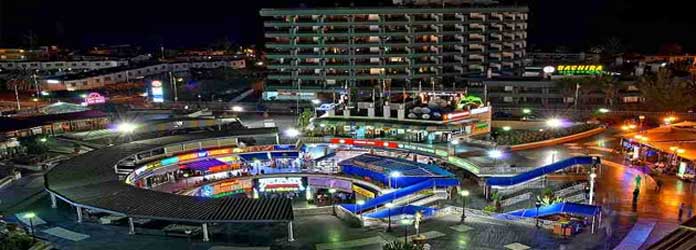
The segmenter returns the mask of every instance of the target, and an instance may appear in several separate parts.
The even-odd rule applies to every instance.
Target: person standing
[[[683,213],[685,206],[684,202],[683,204],[682,202],[679,207],[678,218],[679,222],[683,221],[682,220]]]

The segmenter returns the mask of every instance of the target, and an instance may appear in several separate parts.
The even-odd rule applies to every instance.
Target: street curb
[[[606,128],[601,127],[597,128],[570,135],[563,137],[540,141],[522,144],[514,145],[509,146],[510,151],[517,151],[533,149],[548,146],[555,145],[588,137],[598,134],[606,130]]]

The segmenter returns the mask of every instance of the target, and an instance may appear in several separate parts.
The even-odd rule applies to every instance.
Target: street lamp
[[[233,106],[232,109],[233,112],[242,112],[244,111],[243,107],[239,106]]]
[[[30,228],[32,237],[32,242],[33,242],[37,241],[35,239],[34,227],[33,220],[36,216],[35,213],[31,212],[27,212],[29,213],[25,213],[23,217],[29,220],[30,224]]]
[[[463,190],[460,192],[460,196],[462,196],[462,213],[460,221],[460,223],[464,223],[466,218],[466,200],[469,195],[470,194],[468,190]]]
[[[190,250],[191,248],[191,236],[192,230],[186,230],[183,232],[187,235],[188,243],[188,249]]]
[[[386,231],[389,232],[393,231],[392,230],[391,225],[391,209],[394,205],[393,203],[389,202],[390,203],[386,203],[385,206],[386,207],[388,208],[388,226]]]
[[[589,201],[589,205],[591,205],[593,204],[594,188],[595,179],[597,176],[597,174],[593,172],[590,175],[590,186]],[[594,169],[593,170],[594,172]]]
[[[391,189],[393,188],[392,183],[392,178],[397,178],[402,176],[400,171],[393,171],[391,172],[390,172],[388,180],[389,188]],[[394,186],[396,186],[399,184],[395,183],[394,182]]]
[[[335,217],[336,214],[335,204],[334,201],[334,194],[336,191],[336,189],[332,188],[328,190],[330,194],[330,199],[332,208],[332,212]]]
[[[188,173],[184,173],[183,176],[185,179],[185,186],[188,187],[188,179],[189,175]]]
[[[546,121],[546,125],[551,128],[557,128],[562,126],[563,121],[561,119],[555,118],[551,118]]]
[[[526,115],[529,114],[531,114],[532,110],[528,108],[524,108],[523,110],[522,108],[522,113]]]
[[[501,158],[503,155],[502,151],[501,151],[497,149],[492,149],[487,152],[488,157],[492,158],[494,159],[493,164],[494,166],[497,165],[497,159]]]
[[[317,106],[321,104],[321,100],[317,99],[312,99],[312,101],[311,101],[313,105],[314,111],[314,117],[318,117],[318,115]]]
[[[43,143],[47,142],[47,138],[43,137],[38,140]]]
[[[602,108],[598,109],[599,114],[600,113],[604,113],[602,114],[610,112],[610,110],[606,108]]]
[[[511,129],[511,127],[509,126],[503,126],[502,129],[504,131],[510,131]]]
[[[537,200],[535,203],[536,211],[535,218],[536,222],[535,226],[537,227],[535,228],[540,228],[539,221],[539,209],[541,206],[541,202]]]
[[[408,238],[408,227],[411,223],[412,225],[412,220],[409,219],[405,217],[403,217],[400,221],[400,222],[404,227],[404,243],[406,243]]]
[[[302,133],[297,129],[293,128],[289,128],[285,131],[285,135],[288,137],[293,138],[297,137]]]
[[[118,131],[125,134],[129,134],[134,132],[137,127],[135,124],[127,122],[122,122],[117,125],[117,131]]]
[[[362,211],[359,211],[363,208],[362,207],[365,203],[365,201],[363,200],[358,200],[357,202],[356,200],[357,208],[359,209],[357,209],[359,213],[361,222],[363,221],[363,216]]]

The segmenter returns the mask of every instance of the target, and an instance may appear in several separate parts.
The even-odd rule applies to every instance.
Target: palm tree
[[[556,81],[557,86],[560,90],[561,94],[564,98],[567,97],[571,97],[575,98],[576,90],[578,93],[578,98],[577,102],[580,106],[582,99],[581,97],[586,95],[598,89],[597,82],[589,78],[562,78]]]
[[[595,80],[600,88],[601,92],[604,94],[605,104],[609,105],[610,107],[613,106],[616,99],[618,95],[620,88],[620,83],[614,77],[601,75],[597,77],[596,76]]]
[[[692,107],[696,106],[696,82],[673,77],[671,71],[664,69],[660,69],[655,76],[645,76],[639,80],[637,86],[645,100],[646,108],[661,111],[685,111]]]

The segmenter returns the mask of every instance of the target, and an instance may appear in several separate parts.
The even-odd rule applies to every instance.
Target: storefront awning
[[[182,167],[193,170],[200,171],[207,171],[211,168],[222,166],[226,166],[226,163],[216,159],[207,159],[205,160],[197,161],[185,164]]]
[[[242,160],[249,161],[261,160],[260,161],[270,160],[269,156],[267,152],[264,152],[260,153],[255,153],[241,154],[239,155]]]
[[[271,155],[272,158],[295,158],[299,157],[299,153],[297,152],[272,152]]]

